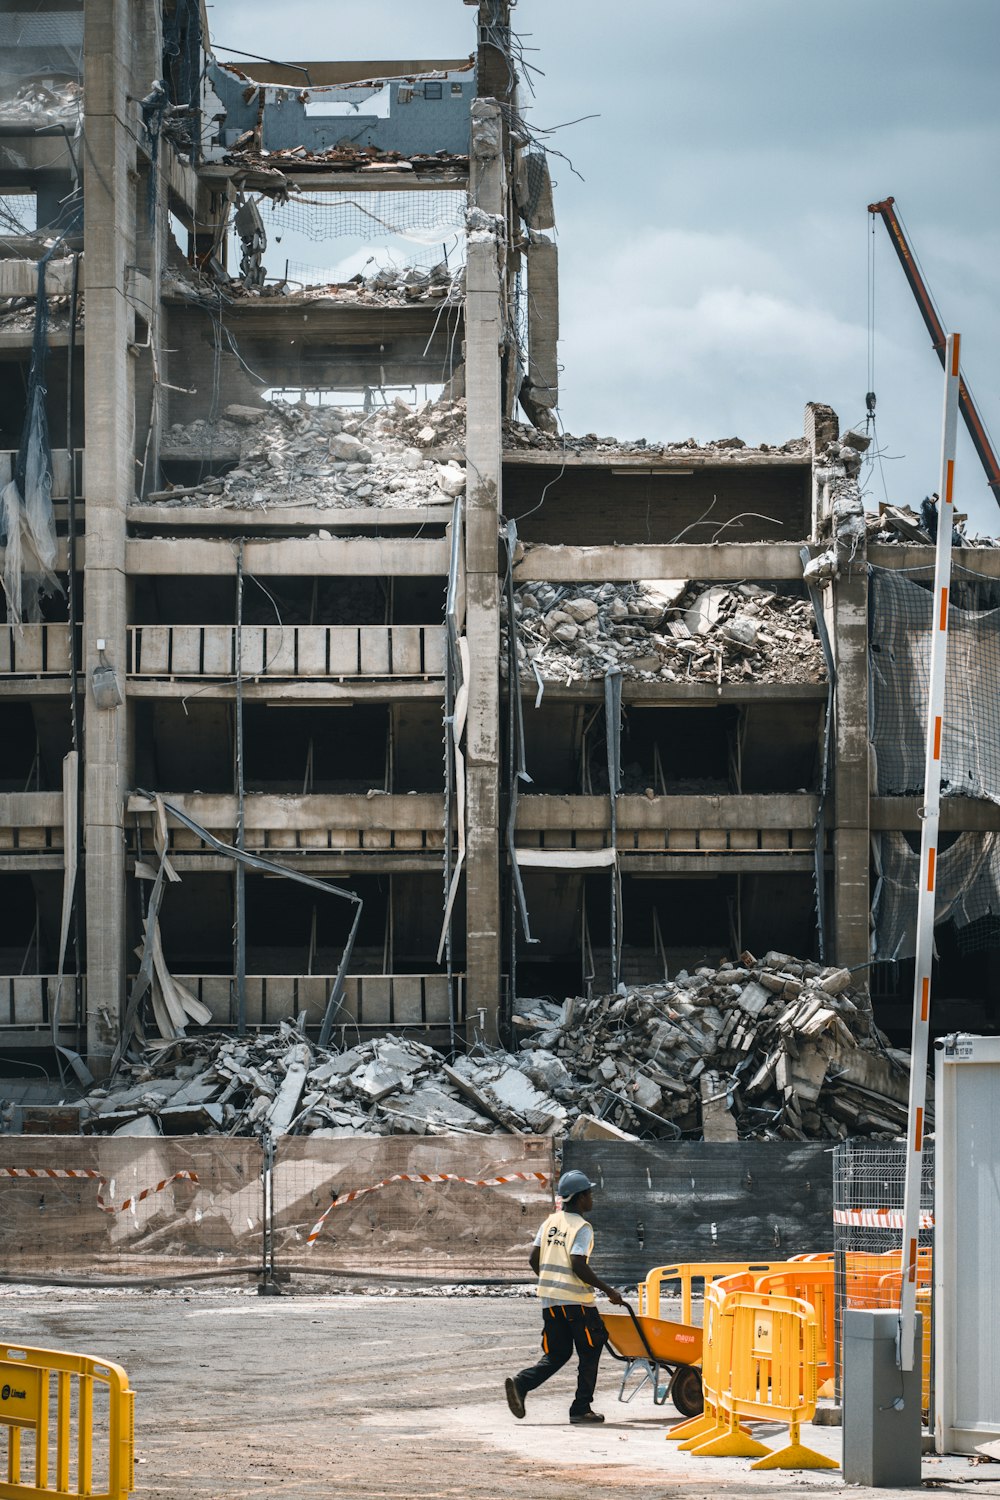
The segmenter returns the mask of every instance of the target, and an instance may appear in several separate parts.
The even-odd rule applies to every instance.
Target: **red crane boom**
[[[882,201],[868,205],[868,212],[881,215],[931,338],[932,345],[944,369],[946,335],[894,209],[894,197]],[[1000,505],[1000,467],[971,393],[964,380],[959,378],[959,407],[968,431],[986,474],[987,482]]]

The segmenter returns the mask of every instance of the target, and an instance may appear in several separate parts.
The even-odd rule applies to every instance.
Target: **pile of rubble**
[[[629,1132],[659,1135],[704,1135],[712,1139],[840,1139],[856,1135],[893,1136],[905,1128],[910,1055],[892,1048],[875,1025],[866,989],[855,987],[851,973],[769,951],[760,962],[746,952],[737,961],[678,975],[673,981],[628,989],[618,994],[576,1001],[528,1014],[522,1023],[536,1028],[529,1043],[535,1054],[552,1055],[572,1074],[575,1107]],[[579,1122],[574,1134],[600,1133],[594,1119]]]
[[[447,173],[460,182],[468,171],[468,155],[445,152],[406,154],[393,150],[383,150],[374,146],[358,147],[345,143],[330,147],[324,151],[311,151],[303,145],[285,148],[264,149],[259,146],[258,130],[246,130],[221,157],[226,165],[246,166],[261,165],[328,172],[347,172],[374,175],[385,173],[411,172],[418,175]]]
[[[737,462],[741,460],[769,454],[806,455],[811,451],[805,438],[793,438],[780,445],[761,444],[755,447],[748,445],[738,437],[721,438],[704,443],[693,437],[680,441],[659,443],[645,439],[625,440],[610,436],[602,437],[593,432],[579,437],[566,433],[550,433],[521,422],[504,421],[503,440],[506,449],[528,448],[577,454],[626,453],[657,455],[704,453],[723,460]]]
[[[616,668],[627,678],[638,680],[739,682],[748,679],[764,683],[823,682],[826,674],[810,602],[749,583],[712,585],[682,580],[649,580],[626,584],[577,585],[525,584],[516,590],[517,654],[522,680],[564,683],[599,677]]]
[[[925,526],[922,516],[910,506],[881,503],[877,513],[866,512],[864,519],[868,543],[905,545],[913,544],[933,546],[936,538]],[[1000,538],[980,535],[968,536],[966,532],[967,516],[956,515],[953,533],[953,545],[995,548],[1000,546]]]
[[[284,504],[313,505],[318,509],[375,506],[410,507],[446,503],[465,491],[465,469],[458,456],[464,451],[465,401],[426,403],[414,410],[398,397],[390,406],[364,414],[355,409],[307,404],[265,403],[259,407],[231,405],[220,421],[173,425],[166,436],[162,456],[166,460],[237,457],[236,466],[195,486],[168,488],[149,497],[156,502],[262,509]]]
[[[0,327],[6,332],[32,332],[34,328],[36,301],[34,297],[0,298]],[[69,324],[70,295],[66,294],[47,297],[49,330],[53,332],[65,332]],[[79,330],[84,324],[84,295],[81,291],[78,295],[76,325]]]
[[[905,1127],[909,1055],[890,1048],[873,1021],[870,1000],[849,973],[771,951],[761,962],[744,953],[739,961],[589,1000],[522,1000],[514,1020],[521,1047],[513,1053],[478,1049],[447,1064],[437,1051],[413,1039],[389,1036],[337,1051],[312,1046],[295,1023],[283,1022],[276,1032],[241,1039],[208,1035],[151,1044],[138,1062],[123,1065],[113,1088],[92,1090],[81,1106],[84,1132],[141,1135],[209,1133],[236,1136],[486,1133],[501,1131],[551,1135],[731,1139],[840,1139],[852,1135],[893,1136]]]
[[[327,282],[302,285],[285,280],[252,287],[235,278],[222,283],[193,275],[188,269],[168,268],[162,276],[163,289],[171,297],[218,308],[221,285],[223,302],[245,303],[249,300],[308,302],[312,305],[333,302],[340,306],[378,307],[426,304],[449,307],[463,305],[465,292],[465,265],[452,267],[442,261],[429,268],[414,266],[386,266],[367,276],[360,272],[345,282]]]
[[[76,126],[82,119],[83,107],[83,85],[71,80],[34,79],[21,85],[12,96],[0,99],[0,126],[17,126],[37,129],[48,125],[59,124]]]
[[[368,276],[359,273],[348,281],[311,285],[298,289],[285,282],[258,290],[243,288],[237,282],[229,290],[237,294],[293,297],[311,302],[333,300],[342,305],[346,303],[364,307],[380,307],[431,303],[446,306],[460,306],[464,300],[465,282],[465,266],[457,266],[453,272],[443,260],[430,269],[419,267],[385,267]]]

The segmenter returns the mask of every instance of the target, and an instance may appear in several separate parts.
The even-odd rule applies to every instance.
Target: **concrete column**
[[[558,430],[553,413],[559,402],[559,376],[557,344],[559,333],[558,272],[558,252],[556,242],[544,234],[531,230],[527,250],[528,278],[527,326],[529,358],[528,390],[522,393],[522,400],[531,419],[538,425],[551,431]]]
[[[838,532],[838,509],[847,497],[856,498],[857,490],[838,451],[829,448],[839,437],[838,415],[829,407],[813,402],[806,409],[805,432],[813,451],[813,537],[823,536],[825,546],[831,529],[840,560],[840,573],[825,596],[826,621],[833,648],[837,678],[834,706],[834,758],[832,787],[834,880],[830,960],[848,968],[865,964],[870,959],[869,828],[869,791],[867,561],[863,539],[844,546]]]
[[[85,12],[85,278],[87,316],[85,335],[86,456],[85,461],[86,554],[83,663],[87,681],[86,708],[85,834],[87,922],[87,1044],[91,1068],[98,1074],[117,1041],[125,984],[125,866],[123,818],[127,776],[128,706],[99,708],[93,692],[93,671],[101,662],[97,641],[104,641],[103,660],[115,669],[124,688],[126,661],[126,507],[135,490],[133,357],[127,349],[134,332],[134,315],[126,296],[127,268],[135,259],[135,148],[131,133],[132,36],[144,27],[142,6],[130,6],[129,0],[87,0]]]
[[[501,478],[501,347],[503,336],[501,309],[504,179],[499,108],[493,100],[478,100],[473,104],[470,203],[492,217],[493,229],[473,229],[469,236],[466,305],[467,485],[465,539],[466,625],[471,662],[466,740],[467,792],[467,1009],[472,1016],[480,1007],[486,1011],[486,1033],[490,1041],[498,1040],[501,934],[499,813],[500,809],[499,600],[498,551]]]
[[[813,457],[812,517],[811,534],[814,539],[819,535],[821,526],[828,517],[827,507],[829,498],[827,488],[822,478],[822,458],[828,445],[839,438],[839,420],[835,411],[827,405],[810,401],[805,408],[804,434],[810,445]]]
[[[846,968],[866,964],[870,958],[869,823],[869,743],[867,713],[868,676],[867,629],[868,594],[866,562],[863,556],[833,584],[831,632],[837,672],[833,782],[834,804],[834,834],[833,961]]]

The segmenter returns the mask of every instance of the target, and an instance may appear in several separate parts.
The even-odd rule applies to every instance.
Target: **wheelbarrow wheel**
[[[701,1375],[699,1370],[693,1366],[682,1365],[677,1368],[671,1384],[670,1393],[675,1406],[682,1416],[688,1418],[700,1415],[704,1407]]]

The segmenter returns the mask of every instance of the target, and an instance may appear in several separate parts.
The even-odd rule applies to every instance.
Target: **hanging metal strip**
[[[363,899],[354,892],[288,868],[264,857],[241,850],[218,839],[179,808],[165,800],[162,804],[165,811],[214,850],[249,868],[278,876],[351,902],[357,909],[326,1009],[320,1033],[320,1045],[327,1046],[334,1015],[341,1004],[348,965],[351,957],[363,906]],[[146,944],[149,955],[149,968],[142,990],[138,990],[148,955],[144,952],[142,965],[131,995],[122,1036],[115,1054],[116,1067],[127,1046],[139,1001],[148,986],[152,965],[151,943]],[[150,910],[157,910],[161,899],[164,870],[167,863],[165,842],[153,894],[150,899]],[[155,800],[155,794],[137,788],[138,795]]]
[[[617,859],[617,799],[621,791],[621,725],[622,677],[620,669],[615,666],[605,674],[604,684],[606,742],[609,789],[611,850],[614,858],[611,869],[609,961],[610,971],[610,989],[616,990],[620,978],[621,928],[621,905]]]
[[[836,679],[836,671],[832,647],[824,614],[821,594],[814,586],[806,584],[813,610],[828,677],[828,688],[825,717],[820,787],[814,831],[814,872],[816,917],[819,962],[826,962],[825,820],[825,815],[833,752],[833,725]],[[811,560],[808,548],[804,546],[799,553],[804,567]]]

